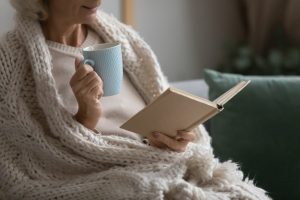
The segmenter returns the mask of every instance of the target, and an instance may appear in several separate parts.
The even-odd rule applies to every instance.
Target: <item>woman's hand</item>
[[[172,138],[162,133],[158,132],[153,132],[148,138],[150,145],[153,146],[160,148],[168,148],[174,151],[180,152],[184,152],[185,151],[188,144],[196,139],[196,133],[192,131],[178,131],[177,136],[174,138]]]
[[[75,64],[76,72],[72,77],[70,81],[70,85],[72,89],[78,103],[78,111],[74,117],[79,122],[89,129],[94,130],[101,116],[102,111],[101,108],[100,99],[103,94],[103,84],[101,79],[93,69],[90,65],[81,65],[79,60],[76,59]]]

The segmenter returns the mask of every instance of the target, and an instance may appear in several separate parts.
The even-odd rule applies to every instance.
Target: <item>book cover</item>
[[[217,114],[223,110],[223,105],[227,102],[249,84],[250,81],[242,81],[226,92],[214,101],[211,101],[191,94],[173,87],[169,88],[144,108],[122,125],[120,128],[146,136],[154,131],[158,131],[172,137],[176,136],[178,130],[192,130]]]

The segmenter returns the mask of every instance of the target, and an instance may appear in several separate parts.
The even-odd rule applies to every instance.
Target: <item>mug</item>
[[[87,47],[82,50],[83,55],[84,59],[82,62],[83,64],[87,64],[92,66],[95,72],[99,75],[103,82],[103,89],[104,93],[103,96],[110,96],[119,94],[121,89],[123,77],[123,64],[122,57],[121,44],[117,42],[113,43],[107,43],[99,44]]]

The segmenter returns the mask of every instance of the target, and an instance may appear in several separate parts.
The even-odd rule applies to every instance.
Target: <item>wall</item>
[[[13,18],[13,13],[14,13],[13,9],[9,4],[9,0],[0,0],[0,35],[1,35],[12,28],[13,26],[13,22],[12,24]]]
[[[224,58],[224,44],[228,41],[233,41],[242,37],[242,29],[238,14],[238,10],[236,0],[150,0],[136,0],[136,17],[137,19],[136,28],[153,49],[158,57],[164,72],[168,77],[170,81],[173,81],[198,78],[202,76],[203,69],[207,67],[214,67]]]
[[[170,81],[174,81],[200,78],[204,68],[216,66],[224,56],[224,43],[231,40],[235,40],[241,37],[242,33],[237,11],[236,0],[142,0],[135,0],[136,18],[136,23],[135,28],[150,45],[158,57],[164,72]],[[0,0],[0,35],[8,30],[12,27],[13,10],[9,5],[8,0]],[[120,19],[120,1],[116,0],[103,0],[103,9],[108,12],[112,13]]]

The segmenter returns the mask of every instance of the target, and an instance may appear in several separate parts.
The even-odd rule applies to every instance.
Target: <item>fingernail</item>
[[[179,141],[183,139],[179,136],[177,136],[176,135],[175,140]]]

